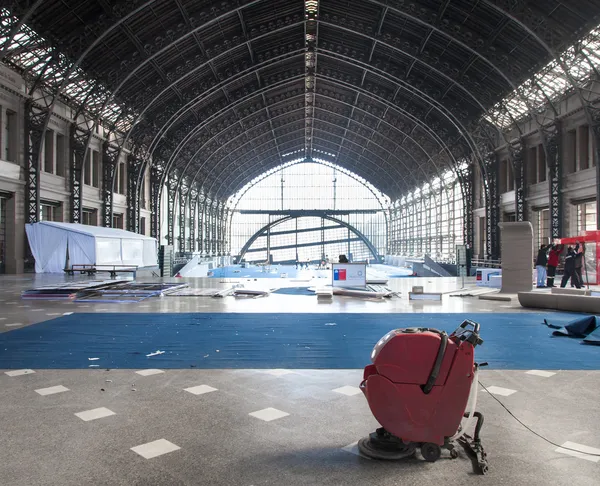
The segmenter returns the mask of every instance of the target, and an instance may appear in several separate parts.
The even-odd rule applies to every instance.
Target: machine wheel
[[[452,459],[455,459],[459,457],[459,454],[457,450],[456,449],[452,449],[450,452],[450,455]]]
[[[435,462],[440,458],[441,454],[441,449],[439,445],[432,443],[425,443],[421,445],[421,453],[424,459],[428,462]]]
[[[365,456],[373,459],[386,460],[397,460],[407,458],[413,456],[416,451],[416,443],[403,444],[399,444],[394,441],[378,440],[375,433],[370,435],[372,436],[361,439],[358,443],[358,450]]]

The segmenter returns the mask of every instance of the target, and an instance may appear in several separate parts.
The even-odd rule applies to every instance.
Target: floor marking
[[[63,313],[64,316],[68,316],[73,314],[73,312],[67,312]]]
[[[298,374],[290,370],[284,369],[273,369],[271,370],[265,370],[264,373],[273,375],[274,376],[282,376],[290,374]]]
[[[526,374],[548,378],[555,375],[557,374],[554,372],[545,371],[541,370],[531,370],[526,372]]]
[[[60,315],[60,313],[47,313],[46,316],[56,316]]]
[[[57,385],[59,386],[55,386],[36,390],[34,391],[43,396],[69,391],[69,389],[61,385]]]
[[[496,395],[507,397],[517,392],[516,390],[509,389],[496,386],[487,386],[487,392]],[[486,390],[483,390],[483,392],[486,392]]]
[[[5,320],[8,318],[4,317],[0,317],[0,320]]]
[[[594,448],[587,446],[568,441],[554,451],[567,455],[597,463],[600,461],[600,449]],[[564,448],[575,449],[583,452],[578,452],[571,450],[564,449]],[[586,454],[584,453],[595,454],[594,456]]]
[[[345,386],[338,388],[331,391],[338,393],[348,396],[353,396],[361,393],[361,392],[360,388],[353,386]]]
[[[291,414],[272,408],[267,408],[254,412],[248,414],[251,416],[257,418],[264,421],[268,422],[282,418],[290,415]]]
[[[198,385],[200,386],[190,387],[183,390],[185,391],[195,395],[199,395],[212,392],[217,391],[217,389],[209,386],[207,385]]]
[[[114,415],[116,415],[114,412],[104,407],[99,408],[75,413],[76,416],[84,421],[90,421]]]
[[[137,446],[130,449],[146,459],[150,459],[156,457],[172,452],[176,451],[180,449],[180,447],[170,442],[165,439],[160,439],[155,441]]]
[[[5,327],[15,327],[22,326],[25,324],[21,323],[13,323],[11,324],[5,324]]]
[[[20,370],[16,370],[5,372],[5,374],[11,377],[19,376],[24,375],[31,374],[35,373],[35,371],[30,369],[22,369]]]
[[[150,376],[152,375],[164,373],[164,371],[159,369],[146,369],[145,370],[141,370],[134,372],[142,376]]]

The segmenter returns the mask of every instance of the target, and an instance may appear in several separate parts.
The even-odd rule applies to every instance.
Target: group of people
[[[560,260],[560,256],[564,249],[564,245],[554,242],[549,245],[542,245],[539,249],[535,264],[537,271],[537,288],[555,287],[554,282],[556,271]],[[565,288],[570,279],[572,287],[581,288],[583,285],[582,271],[584,263],[584,257],[585,249],[583,243],[577,243],[575,248],[568,246],[565,257],[563,275],[560,287]]]

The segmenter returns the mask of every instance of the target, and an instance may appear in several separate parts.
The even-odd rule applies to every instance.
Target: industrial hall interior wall
[[[76,32],[55,24],[52,13],[64,9],[60,1],[12,2],[0,14],[12,50],[0,65],[0,272],[19,273],[32,266],[25,235],[25,223],[50,220],[116,227],[157,237],[161,245],[172,245],[177,252],[216,256],[230,255],[252,232],[233,234],[237,239],[232,249],[232,223],[239,217],[227,203],[248,183],[297,159],[311,163],[321,156],[337,170],[344,169],[376,187],[390,202],[372,225],[378,253],[453,261],[457,245],[469,244],[474,258],[501,259],[498,224],[504,221],[532,221],[536,244],[553,237],[575,236],[598,227],[600,111],[600,7],[593,1],[573,2],[559,26],[545,1],[524,0],[500,6],[493,2],[355,2],[334,0],[274,2],[156,2],[162,13],[156,16],[140,2],[72,2],[73,12],[61,12]],[[29,37],[26,46],[17,45],[21,19]],[[48,60],[49,69],[32,81],[31,73]],[[51,115],[34,127],[39,106]],[[172,30],[164,29],[165,18],[174,21]],[[482,32],[489,21],[498,31]],[[33,140],[32,133],[44,133],[42,140]],[[108,113],[112,102],[120,114]],[[464,18],[471,23],[467,26],[453,19]],[[529,8],[544,21],[533,20]],[[481,63],[468,61],[467,51]],[[57,92],[51,107],[43,106]],[[72,63],[83,58],[80,68]]]
[[[597,228],[598,152],[596,139],[579,98],[576,93],[568,93],[552,104],[556,110],[555,118],[560,124],[557,143],[561,164],[559,185],[561,210],[558,216],[558,233],[552,234],[550,210],[551,178],[540,130],[531,120],[517,122],[506,129],[506,137],[520,140],[522,147],[524,200],[525,204],[521,220],[530,221],[534,232],[534,244],[540,245],[555,237],[573,237]],[[391,210],[390,254],[417,257],[427,254],[439,260],[453,260],[456,244],[463,244],[463,198],[457,178],[450,171],[439,184],[426,185],[393,204]],[[517,221],[517,192],[519,180],[509,143],[495,147],[498,196],[499,222]],[[492,258],[492,250],[489,246],[485,192],[482,174],[478,165],[474,164],[472,257],[483,260]],[[592,101],[600,101],[600,84],[592,83]],[[500,259],[499,247],[493,259]]]
[[[0,136],[0,236],[2,247],[2,272],[19,273],[23,271],[26,252],[25,230],[26,212],[24,140],[23,116],[25,97],[20,94],[24,83],[20,75],[0,64],[0,117],[2,129]],[[431,191],[419,190],[409,198],[393,203],[390,211],[389,242],[388,254],[410,256],[430,255],[439,260],[450,260],[454,257],[455,245],[463,243],[463,196],[456,178],[449,172],[445,181]],[[556,104],[561,125],[559,145],[562,157],[561,192],[561,236],[576,236],[587,230],[596,229],[597,153],[595,139],[578,97],[571,92]],[[60,104],[52,115],[41,152],[40,179],[40,221],[70,221],[69,161],[70,127],[73,121],[69,116],[71,110]],[[550,237],[550,178],[539,131],[530,120],[519,123],[520,136],[524,146],[525,184],[527,189],[524,219],[532,222],[536,244]],[[103,225],[103,187],[102,157],[104,133],[98,126],[91,140],[83,169],[82,224]],[[496,147],[500,221],[516,221],[516,179],[507,144]],[[473,257],[483,259],[491,257],[487,247],[485,194],[481,173],[474,163],[473,218]],[[130,229],[127,207],[127,151],[123,151],[117,164],[114,185],[112,227]],[[141,189],[139,226],[138,232],[150,235],[150,174],[147,170]],[[169,244],[167,229],[167,210],[161,212],[161,244]],[[179,250],[180,219],[174,218],[175,247]],[[195,228],[196,251],[199,247],[201,217],[198,212]],[[185,250],[192,251],[188,211]],[[163,190],[161,206],[167,208],[168,193]],[[512,134],[518,131],[513,127],[506,130]],[[228,253],[224,242],[222,254]]]

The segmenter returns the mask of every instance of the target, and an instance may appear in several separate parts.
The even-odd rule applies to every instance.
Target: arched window
[[[355,261],[364,260],[373,256],[357,233],[364,235],[381,254],[385,254],[387,239],[387,212],[390,203],[389,198],[359,176],[340,167],[322,160],[307,162],[298,160],[273,169],[249,183],[229,200],[229,207],[233,210],[231,221],[231,255],[238,255],[241,249],[257,231],[285,216],[278,215],[277,211],[317,210],[328,211],[344,224],[318,217],[304,217],[291,219],[274,226],[269,233],[257,238],[244,257],[248,261],[266,261],[268,248],[274,262],[292,262],[296,259],[318,261],[324,256],[337,260],[339,254],[351,254]],[[242,211],[254,211],[262,213],[246,214]],[[357,230],[353,232],[348,225]]]

